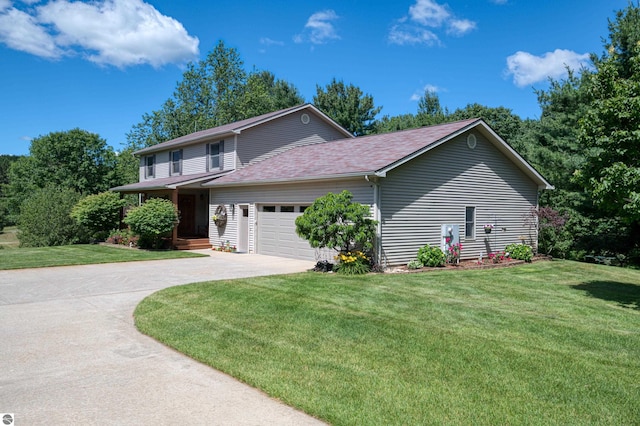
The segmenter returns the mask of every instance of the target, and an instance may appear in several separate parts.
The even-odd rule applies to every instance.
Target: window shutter
[[[205,158],[206,166],[206,170],[207,172],[210,171],[210,144],[207,143],[206,146],[206,154]]]
[[[219,162],[220,166],[220,170],[223,170],[224,168],[224,155],[225,141],[223,140],[222,139],[219,143],[219,158],[220,158]]]

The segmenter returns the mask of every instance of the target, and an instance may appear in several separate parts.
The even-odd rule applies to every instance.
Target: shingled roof
[[[207,187],[293,182],[370,175],[384,176],[387,171],[451,139],[472,128],[477,128],[495,140],[499,149],[509,157],[542,188],[553,188],[548,182],[480,119],[470,119],[456,122],[390,133],[334,141],[299,147],[284,152],[278,155],[236,171],[227,175],[203,184]]]
[[[153,179],[148,180],[116,187],[110,189],[111,191],[120,192],[131,192],[133,193],[143,191],[166,189],[174,189],[178,187],[196,184],[230,173],[230,171],[217,171],[215,172],[210,172],[169,177],[165,178]]]
[[[351,137],[348,131],[340,126],[311,104],[304,104],[238,121],[228,124],[196,132],[136,151],[133,155],[143,155],[200,142],[204,140],[211,139],[221,138],[238,134],[245,130],[274,119],[282,117],[303,110],[312,111],[327,122],[335,127],[347,137]]]

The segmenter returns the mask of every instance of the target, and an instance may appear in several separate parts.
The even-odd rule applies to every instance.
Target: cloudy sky
[[[399,0],[379,2],[359,0],[296,1],[220,0],[215,1],[125,0],[70,1],[66,0],[0,0],[0,154],[27,154],[30,139],[50,132],[78,128],[97,133],[117,149],[126,141],[126,134],[144,113],[157,109],[172,93],[188,62],[202,59],[221,40],[238,50],[248,69],[268,70],[296,86],[310,103],[318,85],[325,86],[334,77],[356,85],[374,97],[375,104],[383,107],[381,116],[416,112],[418,99],[426,89],[438,92],[442,105],[452,110],[472,103],[509,108],[525,119],[540,115],[534,90],[546,88],[548,78],[564,78],[566,66],[576,69],[590,66],[589,53],[603,53],[602,38],[608,36],[607,22],[628,0],[554,1],[502,0]]]

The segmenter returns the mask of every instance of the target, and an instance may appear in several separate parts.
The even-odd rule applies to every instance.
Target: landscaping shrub
[[[337,264],[333,269],[335,272],[348,275],[352,275],[365,274],[371,270],[371,266],[369,258],[361,251],[354,251],[352,252],[342,252],[336,256]]]
[[[418,250],[417,256],[417,260],[425,266],[430,267],[439,267],[444,266],[445,262],[445,255],[440,248],[436,247],[431,247],[427,244]]]
[[[312,248],[333,248],[343,253],[359,250],[367,252],[373,249],[373,243],[375,236],[377,222],[369,218],[371,214],[369,206],[363,205],[352,201],[353,195],[348,191],[344,190],[339,194],[329,193],[315,200],[312,205],[305,209],[304,214],[295,219],[296,233],[302,238],[308,240]]]
[[[125,201],[120,198],[119,194],[112,192],[105,192],[88,196],[80,200],[72,209],[71,215],[79,224],[84,226],[92,232],[92,237],[98,240],[104,240],[108,236],[109,231],[118,227],[120,220],[120,212],[122,207],[124,207]]]
[[[407,264],[407,269],[412,270],[419,269],[423,267],[424,266],[421,262],[416,259],[412,260]]]
[[[85,242],[89,241],[89,231],[70,217],[70,213],[73,207],[81,198],[80,194],[70,189],[54,187],[47,187],[42,189],[36,189],[23,203],[20,208],[18,237],[21,246],[26,247],[57,246]]]
[[[174,227],[179,222],[177,209],[171,201],[157,198],[153,198],[148,200],[143,204],[130,210],[123,221],[128,225],[134,233],[140,236],[138,243],[141,248],[161,248],[163,243],[163,238],[169,236]]]
[[[509,255],[510,258],[518,260],[523,260],[527,262],[531,262],[533,257],[533,251],[531,246],[524,244],[515,244],[515,243],[507,246],[505,250]]]
[[[112,230],[106,240],[107,243],[114,244],[123,245],[133,247],[137,247],[138,243],[139,237],[133,233],[129,228],[124,230]]]

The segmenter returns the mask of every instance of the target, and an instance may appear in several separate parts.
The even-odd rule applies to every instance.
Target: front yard
[[[150,251],[98,245],[71,245],[67,246],[4,249],[0,250],[0,270],[77,265],[134,261],[155,260],[204,256],[200,254],[183,251]]]
[[[148,297],[138,307],[134,317],[140,330],[188,355],[260,389],[270,395],[333,424],[638,424],[640,409],[640,271],[557,260],[495,270],[442,271],[414,274],[387,274],[352,277],[316,273],[201,283],[167,289]]]

